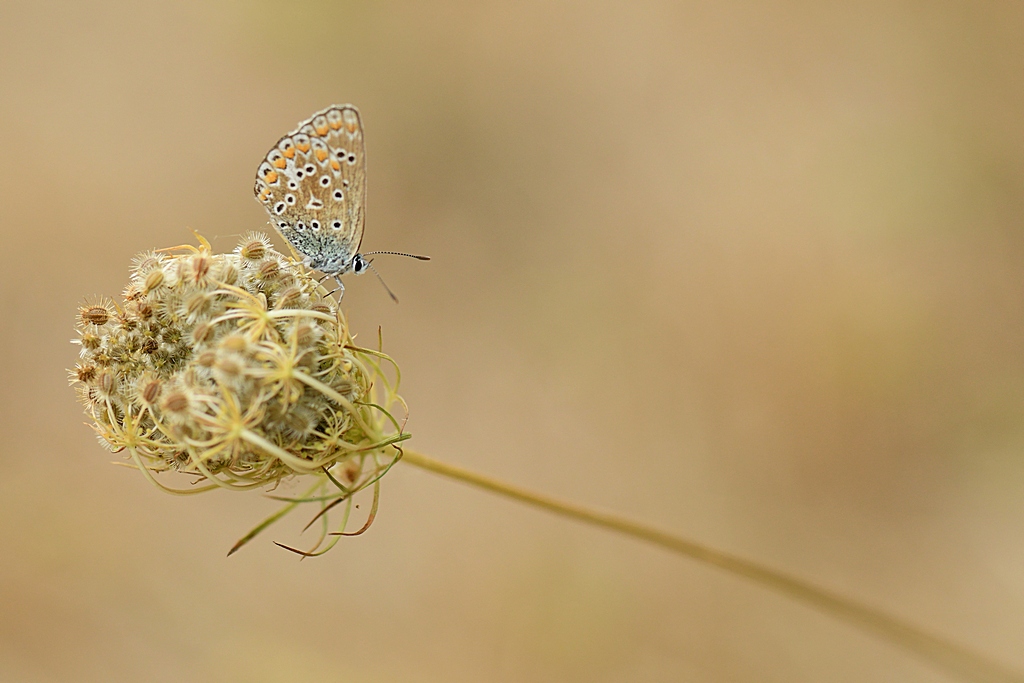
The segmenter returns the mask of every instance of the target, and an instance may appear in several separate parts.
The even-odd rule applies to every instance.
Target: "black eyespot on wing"
[[[344,195],[342,191],[340,189],[336,189],[333,193],[333,198],[337,201],[341,201],[344,199]]]
[[[291,194],[287,194],[285,197],[285,202],[289,205],[294,205],[296,202],[296,198],[295,196]]]
[[[320,178],[319,183],[320,181],[321,186],[326,187],[330,184],[330,177],[325,175]]]
[[[286,207],[285,202],[278,202],[274,208],[275,213],[279,215],[285,211]]]
[[[336,220],[332,222],[332,227],[337,230],[342,228],[342,224],[340,220]]]
[[[314,231],[318,231],[321,227],[319,221],[315,220],[314,220],[310,223],[311,227]]]

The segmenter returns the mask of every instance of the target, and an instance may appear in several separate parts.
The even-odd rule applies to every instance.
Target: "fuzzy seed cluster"
[[[289,475],[322,471],[343,460],[350,464],[389,446],[380,404],[396,395],[374,402],[370,395],[384,355],[355,346],[339,307],[302,264],[275,251],[264,234],[249,233],[230,254],[213,254],[208,243],[139,254],[120,304],[104,298],[80,307],[76,324],[81,356],[70,377],[102,443],[115,452],[126,451],[138,466],[152,472],[172,470],[209,479],[217,485],[245,488],[266,485]]]

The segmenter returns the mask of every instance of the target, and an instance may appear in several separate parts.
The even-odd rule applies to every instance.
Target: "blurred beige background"
[[[312,112],[337,101],[362,108],[369,152],[369,213],[364,247],[430,253],[431,264],[384,258],[377,263],[403,302],[395,307],[372,277],[348,280],[347,309],[365,340],[383,326],[386,349],[402,363],[415,447],[438,458],[630,515],[808,578],[1024,669],[1024,5],[1007,2],[546,3],[8,2],[0,3],[0,223],[4,244],[0,283],[0,681],[61,681],[913,681],[953,680],[914,657],[800,604],[681,558],[400,466],[385,479],[381,512],[373,529],[316,561],[299,562],[270,541],[296,542],[297,517],[226,559],[231,543],[277,505],[259,496],[218,493],[183,500],[160,493],[97,446],[67,383],[75,308],[86,295],[119,294],[135,252],[190,241],[193,227],[226,251],[241,232],[267,225],[250,189],[257,164],[274,140]]]

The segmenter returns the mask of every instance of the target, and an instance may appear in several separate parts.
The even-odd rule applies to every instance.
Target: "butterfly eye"
[[[285,202],[280,202],[275,205],[274,209],[275,213],[279,215],[285,211],[286,207]]]
[[[330,183],[330,179],[329,177],[325,175],[326,176],[321,176],[319,183],[324,187],[328,186]]]

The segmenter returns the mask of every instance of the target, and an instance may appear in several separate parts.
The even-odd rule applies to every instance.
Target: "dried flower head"
[[[144,253],[136,258],[123,305],[105,299],[82,306],[76,317],[82,359],[69,374],[102,442],[115,452],[122,452],[158,486],[181,493],[157,481],[153,473],[173,471],[205,480],[205,486],[192,486],[187,492],[216,488],[245,489],[267,486],[294,475],[316,475],[317,483],[305,498],[289,499],[290,503],[317,501],[326,509],[350,499],[354,492],[375,483],[401,452],[396,444],[408,437],[386,408],[393,403],[405,406],[382,371],[381,362],[393,362],[383,353],[355,346],[342,312],[304,265],[275,251],[264,234],[248,233],[233,254],[213,254],[208,243]]]

